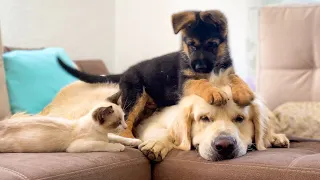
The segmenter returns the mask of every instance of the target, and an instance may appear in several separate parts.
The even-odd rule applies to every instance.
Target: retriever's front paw
[[[286,136],[285,134],[273,134],[275,135],[271,136],[270,142],[273,148],[274,147],[285,148],[289,148],[290,144],[289,140]]]
[[[152,140],[148,140],[139,145],[139,148],[142,153],[150,160],[154,161],[159,162],[163,160],[167,154],[169,150],[170,149],[166,147],[165,144],[160,141]]]

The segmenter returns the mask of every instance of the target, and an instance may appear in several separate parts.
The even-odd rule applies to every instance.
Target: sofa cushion
[[[113,179],[130,180],[150,180],[151,176],[151,170],[149,162],[139,150],[128,148],[123,152],[118,152],[114,153],[110,152],[80,153],[4,153],[0,154],[0,179],[11,180],[69,180],[109,180]]]
[[[268,106],[272,109],[286,102],[293,101],[320,101],[320,4],[316,5],[286,6],[263,7],[260,13],[260,46],[258,74],[258,80],[257,89],[260,95],[265,99]]]
[[[0,30],[0,108],[0,120],[4,119],[5,117],[10,115],[10,108],[8,96],[7,92],[7,88],[5,78],[4,65],[2,57],[2,47],[1,32],[1,28]]]
[[[258,151],[250,152],[245,156],[231,160],[227,160],[218,162],[212,162],[204,160],[194,151],[188,152],[175,150],[169,153],[164,161],[154,166],[153,176],[154,180],[185,179],[190,180],[198,179],[205,180],[221,179],[252,180],[293,180],[291,179],[308,180],[319,179],[320,175],[320,142],[298,142],[292,143],[291,148],[287,149],[275,148],[268,149],[265,151]]]
[[[3,55],[9,97],[10,101],[11,111],[12,113],[25,112],[32,114],[39,113],[46,105],[50,103],[62,87],[76,80],[76,79],[64,71],[57,62],[57,56],[64,60],[67,64],[74,65],[66,53],[63,48],[48,48],[41,50],[19,50],[8,52]]]

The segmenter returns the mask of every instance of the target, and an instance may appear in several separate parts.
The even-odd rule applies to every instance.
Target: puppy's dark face
[[[227,21],[224,15],[219,11],[208,11],[198,12],[191,11],[187,12],[183,12],[172,15],[172,21],[174,30],[176,34],[181,31],[182,33],[182,41],[183,51],[187,57],[189,67],[196,73],[208,73],[212,72],[215,67],[220,65],[224,63],[224,59],[223,56],[228,56],[227,41]]]

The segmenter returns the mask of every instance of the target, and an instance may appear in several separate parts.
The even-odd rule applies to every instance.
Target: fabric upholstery
[[[108,75],[109,73],[108,69],[107,68],[102,60],[94,59],[90,60],[75,60],[75,62],[80,69],[84,72],[91,74],[100,75]]]
[[[312,180],[319,179],[320,175],[320,142],[304,142],[302,143],[292,143],[291,148],[287,149],[268,149],[265,151],[258,151],[250,152],[246,155],[242,157],[230,160],[216,162],[212,162],[204,160],[194,151],[189,152],[176,150],[169,153],[164,162],[154,165],[153,176],[153,180],[166,180],[177,179],[192,180],[196,179],[207,180],[219,180],[223,179],[228,180],[271,180],[291,180],[295,179],[304,180]]]
[[[10,115],[10,108],[8,96],[6,82],[4,69],[4,65],[2,57],[2,47],[1,32],[1,28],[0,30],[0,120],[1,120],[7,116]]]
[[[259,94],[265,99],[268,106],[273,109],[279,105],[289,101],[320,101],[320,10],[320,5],[287,6],[265,7],[260,10],[260,55],[258,69],[258,80],[257,89]]]
[[[84,153],[4,153],[0,154],[0,179],[7,180],[83,180],[109,180],[113,179],[130,180],[150,180],[151,176],[151,168],[149,162],[139,150],[128,148],[123,152],[106,152]]]

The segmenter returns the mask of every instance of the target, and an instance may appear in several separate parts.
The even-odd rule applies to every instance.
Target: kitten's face
[[[106,129],[111,133],[118,133],[123,130],[127,128],[127,125],[124,118],[124,113],[120,106],[119,106],[116,104],[109,102],[104,103],[104,104],[99,106],[92,114],[93,119],[102,126]]]

